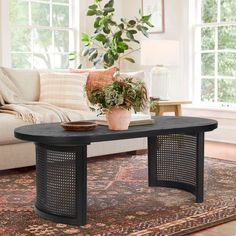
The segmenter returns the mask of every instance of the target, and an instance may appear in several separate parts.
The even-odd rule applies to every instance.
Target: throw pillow
[[[82,73],[78,74],[72,73],[45,73],[40,75],[40,97],[39,102],[45,102],[50,103],[57,106],[70,109],[78,110],[89,111],[87,100],[84,90],[86,84],[88,73]]]
[[[145,75],[144,71],[138,71],[136,72],[121,72],[120,75],[122,77],[131,77],[135,79],[133,80],[144,81],[145,83]]]
[[[87,72],[89,73],[86,85],[86,89],[89,90],[93,87],[102,87],[112,82],[114,74],[116,73],[117,69],[116,67],[111,67],[113,68],[105,69],[70,69],[70,72],[77,73],[83,73]]]
[[[5,105],[5,103],[10,103],[8,104],[23,102],[23,96],[21,92],[13,81],[9,78],[8,74],[4,71],[4,69],[0,67],[0,105]]]

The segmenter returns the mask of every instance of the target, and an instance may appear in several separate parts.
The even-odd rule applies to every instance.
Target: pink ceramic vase
[[[127,130],[129,126],[131,117],[131,110],[124,109],[124,108],[115,107],[110,110],[110,111],[106,113],[106,117],[108,125],[108,128],[112,130]]]

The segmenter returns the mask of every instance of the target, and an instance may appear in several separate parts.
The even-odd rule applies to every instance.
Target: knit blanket
[[[0,113],[7,113],[12,114],[26,122],[35,123],[39,123],[62,122],[67,122],[77,120],[91,119],[96,116],[90,112],[82,111],[60,108],[54,105],[48,103],[40,102],[33,102],[25,101],[20,91],[7,75],[4,70],[0,68]]]

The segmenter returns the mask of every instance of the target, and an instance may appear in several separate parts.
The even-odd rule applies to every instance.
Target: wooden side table
[[[161,116],[166,112],[174,112],[175,114],[175,116],[180,116],[182,115],[182,111],[181,106],[183,104],[191,104],[191,101],[173,100],[154,100],[153,99],[154,105],[151,109],[151,112],[155,112],[155,115]]]

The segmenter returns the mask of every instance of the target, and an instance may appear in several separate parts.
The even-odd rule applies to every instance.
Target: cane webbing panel
[[[76,160],[77,152],[69,152],[49,150],[45,148],[40,146],[36,146],[36,158],[37,168],[36,172],[37,178],[37,192],[36,207],[43,211],[51,214],[69,217],[76,217]]]
[[[194,186],[196,185],[196,171],[197,139],[196,137],[187,135],[172,134],[170,135],[161,135],[157,137],[157,181],[166,181],[175,183],[176,182],[180,183],[187,184]]]

